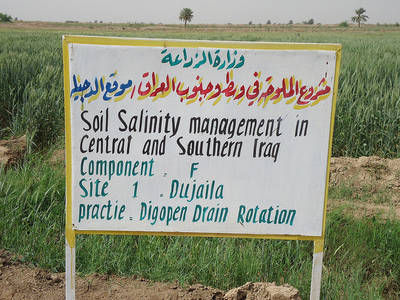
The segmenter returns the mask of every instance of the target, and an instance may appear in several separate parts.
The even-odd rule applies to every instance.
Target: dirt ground
[[[340,157],[331,159],[330,174],[330,188],[337,192],[328,201],[328,210],[339,206],[343,207],[343,211],[356,217],[372,216],[379,215],[384,218],[391,218],[400,219],[400,159],[385,159],[377,157],[367,157],[355,158]],[[93,275],[82,278],[78,277],[76,281],[76,299],[140,299],[159,300],[164,299],[173,300],[177,299],[192,300],[210,299],[215,300],[258,300],[264,299],[285,300],[300,299],[298,290],[288,285],[278,286],[274,283],[248,283],[243,286],[228,291],[224,291],[198,284],[182,288],[176,283],[168,283],[152,282],[143,278],[110,276],[106,275]],[[19,258],[14,256],[6,251],[0,249],[0,299],[65,299],[64,274],[51,273],[47,271],[22,264]],[[64,150],[55,152],[50,161],[55,164],[64,161]]]
[[[328,198],[328,210],[340,206],[344,208],[344,212],[350,214],[355,217],[375,216],[379,216],[385,219],[400,219],[400,159],[386,159],[374,156],[368,157],[353,158],[343,157],[332,158],[330,166],[330,189],[335,191],[340,190],[341,194]]]
[[[76,299],[120,299],[167,300],[201,300],[205,299],[216,300],[259,300],[263,299],[286,300],[296,300],[300,299],[298,290],[288,285],[278,286],[273,283],[248,283],[241,287],[225,292],[221,290],[197,284],[183,288],[176,283],[168,283],[152,282],[146,279],[131,277],[122,277],[103,275],[92,275],[83,278],[79,276],[76,281]],[[24,299],[65,299],[65,288],[64,273],[53,273],[37,268],[30,267],[22,264],[18,258],[3,250],[0,250],[0,299],[11,299],[15,300]]]
[[[22,159],[25,154],[27,146],[26,145],[26,136],[22,136],[18,138],[12,138],[8,140],[0,140],[0,165],[4,166],[5,169],[18,162]]]

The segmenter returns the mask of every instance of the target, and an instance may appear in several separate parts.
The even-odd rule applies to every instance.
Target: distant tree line
[[[309,25],[313,25],[314,23],[314,19],[312,18],[307,21],[303,21],[303,24]]]
[[[368,20],[369,16],[365,14],[366,10],[365,9],[361,7],[361,8],[355,10],[356,15],[351,18],[351,21],[358,24],[358,27],[361,27],[361,24],[366,22]],[[183,8],[180,12],[179,16],[179,20],[183,21],[186,28],[187,23],[191,21],[194,15],[192,9],[188,8]],[[311,25],[315,24],[315,22],[313,18],[310,19],[302,22],[303,24],[307,25]],[[339,24],[340,27],[347,27],[350,25],[346,22],[348,21],[344,21]],[[289,20],[288,25],[292,25],[294,24],[293,20]],[[253,21],[249,20],[248,25],[252,26],[253,25]],[[266,24],[268,25],[272,24],[271,20],[267,20]],[[399,26],[400,26],[398,22],[394,25]],[[322,23],[318,23],[319,26]]]
[[[12,22],[12,18],[11,16],[4,13],[0,13],[0,22]]]

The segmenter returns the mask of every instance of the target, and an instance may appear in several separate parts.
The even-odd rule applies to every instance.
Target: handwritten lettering
[[[218,70],[226,69],[224,70],[236,69],[241,68],[245,63],[245,59],[242,54],[237,60],[237,50],[229,50],[223,51],[219,49],[207,51],[203,50],[200,55],[198,52],[193,57],[189,57],[186,48],[183,48],[181,54],[171,54],[168,49],[164,49],[160,52],[163,56],[160,63],[166,63],[173,67],[181,64],[183,68],[190,68],[197,69],[204,65],[207,65]]]
[[[181,103],[188,105],[196,103],[202,105],[207,102],[214,106],[219,103],[223,96],[227,103],[231,103],[239,105],[256,106],[265,108],[269,102],[273,104],[284,103],[288,105],[293,104],[293,109],[302,109],[316,105],[331,94],[331,89],[324,76],[317,85],[304,85],[301,80],[297,79],[293,76],[285,77],[273,84],[273,77],[269,75],[265,76],[260,72],[254,72],[250,78],[250,84],[240,84],[235,82],[233,70],[225,72],[225,80],[220,82],[210,82],[196,74],[194,86],[187,86],[183,80],[178,80],[176,76],[168,74],[161,78],[157,72],[146,72],[142,74],[142,80],[135,85],[131,79],[120,83],[116,77],[117,71],[107,76],[98,76],[91,80],[85,79],[83,83],[79,75],[73,73],[70,97],[75,101],[80,100],[81,103],[90,103],[99,98],[107,102],[116,102],[126,99],[140,100],[149,99],[154,102],[166,97],[171,94],[175,94]],[[183,59],[187,57],[184,52]]]

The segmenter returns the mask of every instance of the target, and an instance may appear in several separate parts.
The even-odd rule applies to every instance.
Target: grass
[[[11,249],[17,253],[23,253],[26,262],[37,262],[44,267],[56,271],[63,263],[64,224],[64,195],[65,185],[62,170],[54,170],[46,163],[41,167],[36,164],[42,164],[43,158],[33,154],[27,162],[16,169],[10,169],[6,174],[2,171],[0,182],[0,204],[2,208],[0,212],[0,244],[4,247]]]
[[[20,135],[27,134],[35,145],[46,146],[52,143],[63,131],[63,109],[62,66],[60,42],[55,42],[53,38],[48,39],[49,35],[41,33],[20,34],[8,32],[0,35],[1,44],[0,49],[0,100],[0,123],[1,127],[0,136]]]
[[[359,186],[357,186],[351,182],[347,183],[343,183],[337,186],[330,187],[329,192],[329,198],[333,200],[346,200],[350,202],[368,202],[376,204],[381,204],[390,203],[394,192],[388,188],[383,188],[379,187],[375,184],[366,184]]]
[[[274,281],[278,283],[286,282],[298,288],[303,298],[309,298],[312,261],[312,242],[302,241],[286,241],[247,239],[180,237],[79,235],[77,239],[77,271],[82,274],[101,273],[142,276],[152,280],[188,283],[200,282],[204,284],[226,289],[241,285],[248,281]],[[0,173],[0,246],[20,255],[28,262],[55,271],[64,271],[64,178],[62,165],[51,165],[45,156],[34,154],[28,156],[25,165]],[[385,221],[378,218],[355,219],[336,209],[328,214],[322,287],[322,299],[352,298],[357,299],[374,299],[395,298],[400,296],[400,264],[400,221]]]

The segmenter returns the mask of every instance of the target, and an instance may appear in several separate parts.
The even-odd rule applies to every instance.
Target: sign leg
[[[67,239],[66,238],[65,253],[65,299],[68,300],[74,300],[75,298],[75,243],[72,244],[72,247],[69,243]],[[75,235],[73,238],[75,239]]]
[[[312,272],[311,287],[310,300],[319,300],[320,298],[320,293],[322,274],[323,251],[324,240],[322,239],[320,240],[315,240],[314,243],[314,248],[313,261]]]

